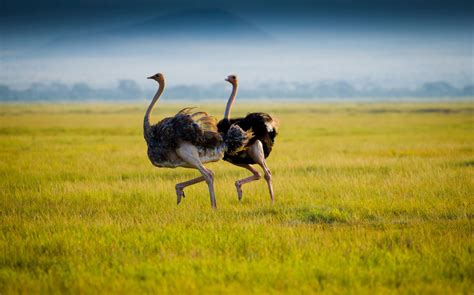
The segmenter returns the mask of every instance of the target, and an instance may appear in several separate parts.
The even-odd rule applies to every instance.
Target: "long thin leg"
[[[204,176],[201,176],[194,179],[184,182],[176,184],[175,189],[176,189],[177,199],[177,204],[180,204],[182,196],[184,199],[185,195],[184,192],[184,188],[191,185],[204,181],[206,181],[205,180]]]
[[[212,208],[216,209],[216,202],[213,184],[214,178],[214,173],[210,170],[203,166],[199,158],[198,150],[195,146],[188,143],[182,143],[178,149],[176,149],[176,152],[179,157],[187,163],[193,168],[197,169],[201,172],[202,176],[208,185],[210,195],[211,203]],[[200,177],[199,177],[184,183],[189,183],[188,185],[194,184],[200,182]],[[177,197],[180,199],[180,196]]]
[[[274,202],[274,195],[272,181],[272,176],[271,172],[266,164],[266,162],[264,158],[261,166],[263,168],[265,175],[264,177],[267,183],[271,199],[272,203]]]
[[[272,182],[272,177],[271,172],[266,164],[262,143],[258,140],[249,148],[248,153],[255,162],[263,168],[264,172],[264,176],[268,186],[270,194],[271,199],[272,203],[274,200],[274,196]]]
[[[242,198],[242,185],[250,182],[253,181],[261,179],[261,174],[254,168],[250,165],[248,164],[244,164],[242,165],[237,165],[239,166],[248,169],[251,173],[252,171],[253,175],[249,177],[241,179],[236,181],[235,184],[237,190],[239,202]]]

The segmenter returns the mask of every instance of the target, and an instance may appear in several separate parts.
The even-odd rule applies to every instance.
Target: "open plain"
[[[146,105],[128,104],[1,104],[0,112],[0,293],[182,293],[310,293],[419,293],[438,294],[474,292],[474,244],[473,233],[474,201],[474,103],[304,103],[250,104],[240,100],[235,107],[234,117],[253,111],[265,111],[279,118],[280,131],[268,164],[274,175],[275,203],[271,204],[264,179],[244,186],[243,200],[238,202],[234,181],[249,175],[248,171],[222,161],[205,165],[214,171],[218,210],[211,210],[206,184],[200,184],[186,189],[186,199],[177,207],[174,184],[200,175],[197,171],[186,169],[157,169],[148,162],[141,124]],[[152,116],[154,122],[191,104],[183,102],[170,104],[159,102]],[[213,103],[192,103],[221,118],[224,106]]]

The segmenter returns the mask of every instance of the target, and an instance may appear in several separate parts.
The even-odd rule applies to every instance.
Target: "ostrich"
[[[159,87],[144,116],[144,135],[148,148],[148,158],[154,166],[159,167],[174,168],[178,167],[193,168],[199,170],[202,176],[180,183],[176,184],[177,204],[181,202],[182,197],[185,197],[184,188],[203,181],[208,185],[212,208],[216,208],[216,203],[213,185],[214,173],[209,169],[204,167],[203,163],[218,161],[223,157],[225,153],[234,154],[244,147],[247,143],[249,135],[236,125],[230,126],[229,131],[222,136],[217,132],[216,119],[205,112],[191,112],[192,108],[185,108],[172,117],[165,118],[156,124],[150,125],[149,116],[155,104],[163,92],[165,85],[165,80],[163,74],[159,73],[147,78],[158,82]]]
[[[238,125],[245,131],[254,133],[249,140],[245,148],[233,154],[225,153],[224,160],[241,167],[245,168],[250,171],[253,175],[236,181],[235,184],[237,190],[239,201],[242,197],[242,184],[261,179],[261,174],[250,164],[257,164],[262,167],[269,191],[272,203],[274,200],[274,196],[272,182],[272,175],[267,165],[265,160],[269,155],[272,149],[277,132],[277,124],[276,120],[266,113],[249,113],[246,117],[229,119],[231,109],[237,93],[238,87],[238,80],[236,75],[229,75],[225,80],[232,84],[233,89],[226,106],[224,117],[217,125],[219,133],[226,134],[231,126]]]

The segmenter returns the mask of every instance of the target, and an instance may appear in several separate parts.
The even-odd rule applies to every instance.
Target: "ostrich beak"
[[[149,77],[146,78],[148,79],[153,79],[153,76],[149,76]]]
[[[229,82],[229,79],[227,78],[225,78],[225,81]]]

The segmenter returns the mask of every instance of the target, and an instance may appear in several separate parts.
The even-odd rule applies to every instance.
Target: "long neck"
[[[160,97],[164,89],[165,85],[164,81],[163,80],[160,84],[159,82],[159,87],[148,108],[145,114],[144,119],[144,126],[143,124],[144,130],[144,134],[146,140],[150,137],[151,127],[149,120],[149,117],[152,110],[154,106]]]
[[[231,84],[233,85],[232,92],[227,103],[226,110],[225,109],[224,119],[230,120],[229,119],[230,115],[230,112],[236,96],[238,88],[238,85],[236,81],[235,83]]]

